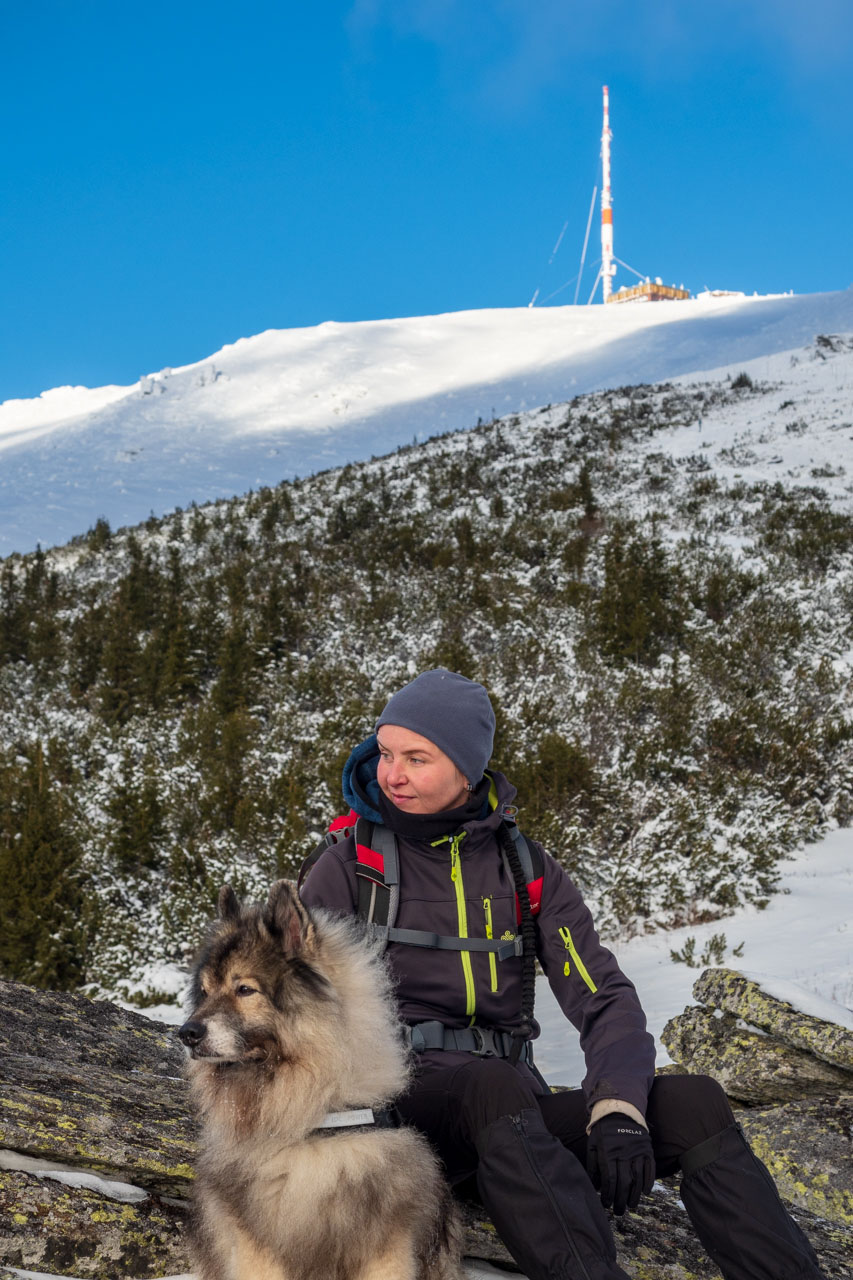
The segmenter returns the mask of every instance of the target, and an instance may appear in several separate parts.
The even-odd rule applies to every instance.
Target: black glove
[[[647,1130],[627,1115],[613,1112],[604,1116],[594,1124],[588,1137],[587,1160],[587,1171],[595,1187],[600,1190],[602,1204],[620,1216],[627,1208],[636,1209],[641,1195],[650,1193],[654,1181],[655,1165],[651,1139]]]

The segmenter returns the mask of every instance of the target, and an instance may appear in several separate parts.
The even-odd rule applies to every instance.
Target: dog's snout
[[[180,1039],[188,1048],[192,1048],[199,1044],[204,1037],[207,1029],[204,1023],[197,1021],[190,1020],[181,1026],[177,1034]]]

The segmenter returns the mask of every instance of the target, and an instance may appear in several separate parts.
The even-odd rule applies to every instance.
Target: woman
[[[493,745],[495,718],[484,686],[443,669],[425,672],[391,698],[377,722],[375,735],[355,749],[343,771],[344,796],[355,812],[395,837],[399,868],[399,899],[386,953],[397,982],[398,1001],[418,1056],[414,1084],[397,1106],[403,1118],[429,1136],[456,1187],[476,1191],[510,1252],[530,1280],[615,1280],[626,1275],[616,1264],[612,1232],[602,1204],[621,1214],[651,1190],[654,1177],[682,1172],[681,1196],[699,1237],[727,1280],[776,1280],[822,1276],[810,1245],[781,1204],[769,1175],[747,1146],[721,1088],[708,1076],[654,1076],[655,1051],[635,989],[599,940],[580,893],[555,861],[536,845],[538,867],[526,873],[511,823],[515,790],[499,772],[486,772]],[[587,1069],[581,1090],[551,1095],[532,1063],[534,952],[564,1012],[579,1032]],[[359,895],[356,838],[351,834],[322,853],[303,889],[305,903],[347,913],[356,912]]]

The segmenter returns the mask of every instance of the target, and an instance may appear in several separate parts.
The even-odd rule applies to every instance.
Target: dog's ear
[[[219,917],[225,921],[234,921],[240,916],[240,905],[233,888],[229,885],[224,885],[220,891],[218,899],[218,909]]]
[[[312,949],[314,929],[309,913],[300,899],[295,884],[286,880],[279,880],[271,886],[268,901],[263,912],[263,922],[271,934],[281,941],[283,951],[287,957],[296,957]]]

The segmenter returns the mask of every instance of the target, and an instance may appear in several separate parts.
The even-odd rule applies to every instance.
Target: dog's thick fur
[[[195,1232],[198,1280],[462,1280],[459,1227],[441,1172],[426,1140],[410,1128],[377,1128],[317,1134],[326,1113],[386,1104],[404,1089],[410,1069],[395,1015],[387,971],[358,924],[305,908],[292,885],[281,880],[272,887],[267,904],[241,907],[229,886],[220,893],[219,912],[195,971],[191,1015],[179,1034],[192,1051],[187,1071],[202,1124],[195,1197]]]

